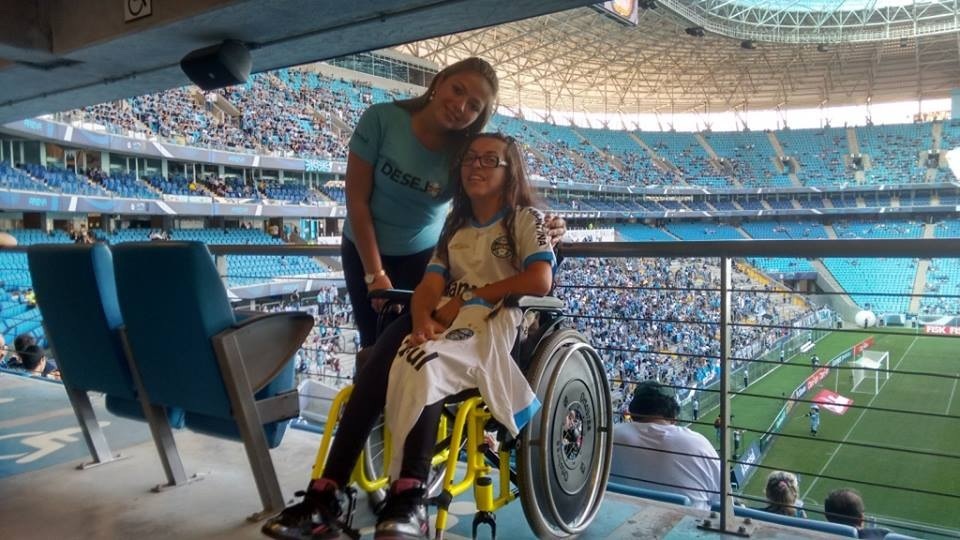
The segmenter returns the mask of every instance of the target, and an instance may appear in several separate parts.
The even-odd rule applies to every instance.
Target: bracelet
[[[373,284],[377,277],[386,275],[385,270],[381,268],[381,269],[374,273],[369,273],[364,275],[364,282],[368,285]]]

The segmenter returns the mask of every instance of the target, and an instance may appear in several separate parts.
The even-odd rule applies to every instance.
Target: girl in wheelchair
[[[394,442],[389,474],[393,481],[385,505],[379,513],[375,539],[427,538],[426,487],[444,399],[471,388],[478,388],[494,415],[514,436],[541,406],[510,354],[521,318],[519,309],[502,307],[502,299],[511,294],[546,295],[551,289],[555,258],[541,212],[533,208],[533,194],[524,169],[522,152],[514,139],[497,134],[475,135],[459,161],[459,182],[453,182],[453,205],[426,274],[414,293],[409,313],[396,321],[379,337],[370,357],[376,359],[399,350],[392,362],[373,360],[366,362],[357,373],[353,395],[345,408],[322,475],[310,483],[301,501],[265,523],[263,532],[275,538],[339,538],[342,532],[355,535],[342,508],[349,476],[379,415],[383,411]]]

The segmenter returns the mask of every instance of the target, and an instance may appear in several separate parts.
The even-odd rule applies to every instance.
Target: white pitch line
[[[954,380],[952,389],[946,408],[945,414],[949,414],[956,391],[958,385],[958,381],[960,381],[960,378]],[[956,376],[960,377],[960,373]]]
[[[896,446],[897,450],[881,450],[884,451],[903,451],[926,452],[937,452],[937,449],[933,448],[922,448],[903,445],[898,443]],[[875,445],[883,445],[887,444],[889,447],[889,443],[851,439],[846,442],[852,444]],[[879,449],[875,449],[871,448],[870,451],[882,451]]]
[[[820,470],[804,492],[801,499],[805,500],[816,484],[844,444],[849,438],[859,423],[868,411],[870,407],[890,379],[885,379],[881,385],[879,391],[870,400],[867,404],[865,409],[862,409],[860,415],[837,446],[833,451],[827,461]],[[903,360],[908,356],[909,352],[917,341],[918,336],[916,336],[892,370],[896,372]]]

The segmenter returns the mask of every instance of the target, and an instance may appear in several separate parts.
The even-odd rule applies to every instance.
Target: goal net
[[[851,391],[878,394],[881,380],[889,379],[889,351],[876,351],[864,350],[860,358],[852,362],[853,385]]]

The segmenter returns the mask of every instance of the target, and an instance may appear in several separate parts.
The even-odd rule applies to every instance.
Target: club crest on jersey
[[[439,183],[433,182],[429,182],[426,187],[426,191],[431,197],[436,198],[440,196],[442,189]]]
[[[456,341],[462,341],[472,337],[476,334],[472,329],[468,328],[459,328],[450,331],[446,334],[445,339]]]
[[[510,259],[513,255],[506,236],[502,235],[497,238],[491,245],[491,253],[498,258],[503,259]]]

